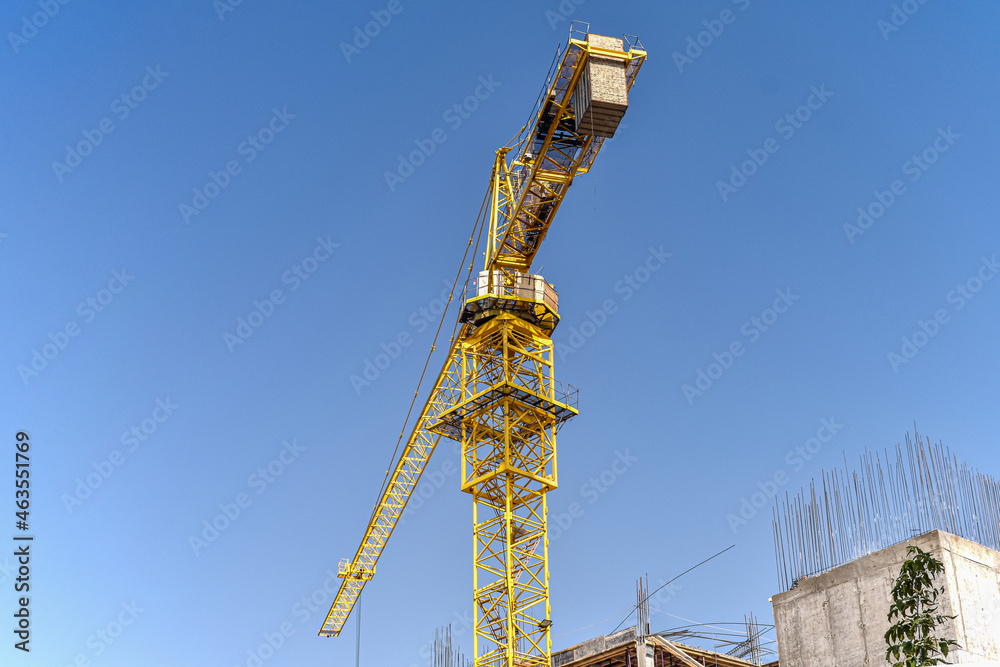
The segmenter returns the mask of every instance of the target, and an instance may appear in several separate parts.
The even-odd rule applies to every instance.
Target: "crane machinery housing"
[[[466,296],[445,363],[386,481],[354,558],[340,562],[341,586],[318,635],[339,636],[364,586],[375,575],[375,566],[439,440],[443,437],[461,442],[461,489],[473,497],[474,579],[474,658],[476,667],[548,667],[552,663],[546,494],[557,487],[556,431],[577,412],[577,390],[554,379],[552,334],[559,321],[557,292],[539,275],[530,273],[533,260],[575,175],[588,172],[606,139],[614,136],[628,105],[628,93],[647,55],[636,36],[610,37],[590,33],[588,24],[573,22],[567,46],[559,48],[527,124],[512,141],[496,152],[483,212],[489,224],[484,269],[467,281]]]

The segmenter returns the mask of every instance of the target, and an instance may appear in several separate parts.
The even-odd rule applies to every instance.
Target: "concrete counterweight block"
[[[592,54],[574,92],[573,103],[576,120],[576,132],[607,138],[613,137],[628,107],[626,79],[625,75],[626,65],[624,61]],[[588,34],[588,41],[593,47],[624,52],[624,43],[622,39],[592,34]]]

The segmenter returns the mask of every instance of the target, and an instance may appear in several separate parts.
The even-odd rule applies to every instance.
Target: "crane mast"
[[[459,319],[461,327],[451,344],[443,367],[375,507],[355,558],[341,561],[338,574],[344,580],[319,635],[338,636],[366,583],[374,576],[376,563],[441,436],[461,442],[461,489],[473,497],[474,581],[474,651],[476,667],[549,667],[551,651],[546,493],[557,487],[556,433],[567,420],[578,414],[576,389],[554,379],[552,334],[559,321],[557,292],[539,275],[530,274],[531,264],[575,175],[588,172],[605,139],[613,136],[628,106],[627,93],[647,55],[635,37],[613,38],[589,33],[589,25],[574,22],[567,46],[558,51],[528,122],[515,139],[496,152],[488,197],[489,226],[484,267],[470,282]]]

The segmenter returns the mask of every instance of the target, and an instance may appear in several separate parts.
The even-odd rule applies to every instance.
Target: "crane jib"
[[[629,51],[624,51],[626,40],[588,34],[588,40],[571,40],[540,98],[539,108],[529,132],[521,132],[514,141],[499,152],[493,178],[513,184],[498,211],[501,219],[497,225],[487,270],[500,267],[527,272],[574,177],[589,170],[605,139],[613,137],[627,108],[627,94],[646,56],[636,40],[629,42]]]

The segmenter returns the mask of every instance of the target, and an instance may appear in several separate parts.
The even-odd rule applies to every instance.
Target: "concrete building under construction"
[[[749,667],[762,665],[759,661],[751,661],[731,655],[671,641],[659,635],[637,636],[635,626],[610,635],[598,637],[564,650],[552,654],[552,667]],[[778,662],[770,662],[766,667],[777,667]]]
[[[762,646],[758,625],[748,622],[746,640],[711,650],[681,643],[682,633],[649,634],[648,614],[639,603],[636,626],[553,653],[551,667],[742,667],[752,665],[771,667],[847,667],[888,666],[884,636],[890,625],[887,618],[895,580],[912,544],[929,553],[945,566],[933,583],[939,590],[939,613],[949,618],[935,630],[936,635],[956,640],[960,648],[948,654],[949,663],[1000,667],[1000,485],[995,479],[965,465],[941,445],[931,446],[917,435],[891,457],[865,455],[860,471],[834,470],[776,511],[774,528],[780,592],[772,597],[777,656]]]
[[[887,616],[892,600],[892,590],[911,544],[933,555],[945,568],[932,582],[939,590],[939,613],[949,618],[935,629],[935,636],[957,640],[959,647],[947,659],[958,664],[998,664],[981,661],[1000,661],[1000,482],[960,462],[943,444],[931,445],[916,434],[894,453],[864,455],[860,471],[833,470],[776,509],[774,527],[779,583],[783,592],[772,597],[778,653],[782,667],[833,667],[843,665],[887,665],[885,635],[891,626]]]
[[[961,649],[949,655],[949,662],[1000,660],[1000,552],[940,530],[935,530],[902,543],[894,545],[821,574],[800,580],[797,586],[772,598],[781,667],[833,667],[841,665],[883,665],[886,647],[884,636],[890,625],[886,617],[892,598],[893,582],[907,556],[907,545],[914,544],[944,563],[944,572],[934,582],[944,589],[939,597],[940,613],[949,617],[939,628],[939,636],[956,639]]]

